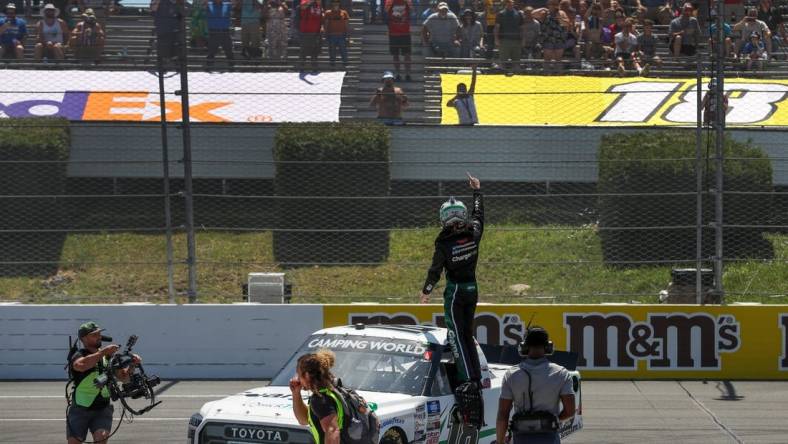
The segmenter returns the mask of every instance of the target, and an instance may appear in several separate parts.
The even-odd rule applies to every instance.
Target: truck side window
[[[447,374],[444,363],[441,363],[437,372],[436,373],[435,378],[432,385],[431,396],[442,396],[449,395],[453,393],[447,377]]]

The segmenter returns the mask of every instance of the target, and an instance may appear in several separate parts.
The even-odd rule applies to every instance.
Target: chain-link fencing
[[[395,90],[381,84],[381,72],[392,68],[389,53],[379,50],[386,30],[367,28],[353,15],[349,67],[332,66],[324,50],[318,58],[318,73],[299,71],[299,47],[290,45],[285,60],[272,60],[265,54],[207,65],[206,50],[193,40],[185,65],[177,56],[166,62],[163,76],[157,76],[159,43],[181,43],[182,35],[157,43],[150,19],[137,22],[153,35],[129,53],[93,66],[15,64],[0,90],[5,117],[59,116],[71,123],[46,119],[5,120],[0,173],[0,297],[5,300],[48,302],[244,302],[249,272],[284,272],[295,302],[415,302],[431,260],[438,226],[438,208],[450,195],[471,204],[466,171],[481,179],[485,202],[485,229],[477,273],[483,302],[695,302],[698,282],[703,302],[718,302],[721,296],[709,290],[723,288],[726,301],[783,302],[788,294],[788,164],[781,133],[788,121],[784,102],[788,89],[779,60],[763,76],[726,79],[726,146],[724,160],[718,161],[713,126],[694,127],[713,110],[706,76],[711,66],[705,59],[676,59],[656,78],[611,76],[603,65],[591,70],[568,60],[561,75],[547,75],[538,61],[523,62],[517,75],[508,75],[495,60],[413,57],[411,83],[393,73]],[[460,82],[473,92],[476,126],[458,125],[465,96],[455,97]],[[345,133],[323,121],[361,124]],[[121,39],[125,28],[109,24],[106,31]],[[714,270],[722,270],[722,282],[714,282]],[[174,56],[185,47],[180,44],[171,47]],[[369,126],[375,119],[392,125]],[[179,75],[188,71],[188,86]],[[282,122],[303,122],[295,128]]]

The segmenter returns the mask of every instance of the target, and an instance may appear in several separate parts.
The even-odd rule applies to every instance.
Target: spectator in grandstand
[[[458,114],[459,125],[471,126],[478,123],[478,117],[475,105],[474,97],[477,74],[477,65],[472,65],[473,70],[470,88],[464,83],[457,84],[457,94],[447,102],[447,107],[451,107],[455,108]]]
[[[60,12],[59,18],[63,20],[70,29],[76,24],[73,19],[71,15],[71,10],[73,6],[74,8],[73,0],[54,0],[51,2]]]
[[[6,4],[6,16],[0,19],[0,58],[11,58],[24,59],[24,40],[27,34],[26,21],[16,16],[16,6],[12,3]]]
[[[495,46],[494,29],[500,4],[499,0],[484,0],[484,16],[485,32],[484,41],[486,52],[486,57],[490,59],[493,57]]]
[[[614,36],[623,30],[624,24],[625,26],[625,21],[627,17],[625,11],[621,8],[620,8],[614,12],[614,23],[606,27],[610,30],[612,36]]]
[[[319,0],[302,0],[298,11],[300,16],[299,22],[300,40],[300,49],[299,53],[300,67],[302,71],[306,70],[306,59],[308,56],[311,60],[312,73],[318,73],[318,63],[317,58],[321,49],[321,41],[322,21],[323,11]]]
[[[723,20],[723,34],[724,40],[725,56],[731,58],[737,58],[737,54],[734,50],[733,38],[733,31],[731,26],[728,22]],[[716,53],[717,37],[717,24],[712,20],[709,27],[709,43],[712,53]]]
[[[76,59],[83,61],[88,61],[99,62],[105,43],[105,33],[101,26],[97,21],[94,11],[90,8],[87,8],[82,15],[83,20],[76,25],[71,34],[69,45],[74,53]]]
[[[653,31],[654,22],[650,19],[645,19],[642,33],[638,35],[637,42],[638,55],[641,62],[645,63],[646,67],[652,64],[661,68],[662,62],[661,58],[656,53],[657,38],[654,36]],[[640,75],[647,76],[649,71],[646,71],[644,66],[644,71]]]
[[[581,50],[579,43],[584,25],[582,17],[579,13],[578,9],[572,7],[570,0],[560,0],[559,8],[566,16],[568,20],[562,23],[567,32],[567,42],[565,50],[565,54],[567,53],[574,58],[576,62],[580,62]]]
[[[768,59],[768,53],[763,42],[761,40],[760,34],[756,32],[752,32],[750,36],[750,41],[742,47],[742,58],[746,60],[746,66],[749,71],[755,66],[755,69],[759,70],[763,70],[763,61]]]
[[[239,0],[241,35],[242,56],[246,59],[259,58],[263,55],[261,48],[262,42],[261,27],[262,5],[260,0]]]
[[[405,73],[405,77],[406,81],[411,81],[411,60],[412,44],[411,37],[410,18],[413,7],[409,0],[390,0],[386,5],[386,11],[388,19],[389,51],[393,58],[393,62],[396,74],[397,81],[401,80],[400,61],[400,55],[404,57]]]
[[[603,41],[603,37],[610,34],[610,30],[602,25],[601,17],[602,11],[602,5],[599,3],[593,3],[587,12],[585,31],[584,29],[585,52],[587,60],[601,60],[606,64],[612,53],[613,49]],[[611,39],[607,36],[608,44]]]
[[[457,57],[459,54],[459,49],[460,43],[456,37],[460,25],[456,15],[449,10],[447,3],[442,2],[438,4],[438,12],[430,15],[422,26],[422,42],[426,50],[426,54],[431,57]]]
[[[201,48],[206,46],[209,35],[207,19],[207,0],[193,0],[190,16],[190,43],[193,48]]]
[[[378,22],[378,10],[379,8],[378,4],[378,0],[367,0],[369,11],[369,23],[372,24]]]
[[[682,15],[672,20],[669,27],[669,34],[670,38],[669,45],[672,51],[673,57],[688,56],[695,56],[700,36],[700,29],[698,21],[693,15],[693,6],[689,3],[685,3],[682,9]]]
[[[673,15],[671,4],[671,0],[640,0],[639,17],[640,21],[643,22],[647,19],[652,21],[652,23],[657,23],[661,25],[667,25],[671,22]]]
[[[233,67],[234,57],[232,45],[231,33],[232,25],[231,21],[232,5],[228,2],[221,0],[212,0],[207,6],[207,21],[209,34],[207,45],[208,49],[207,58],[207,65],[209,68],[213,66],[215,56],[221,46],[231,68]]]
[[[34,56],[36,60],[40,60],[45,57],[51,59],[62,60],[65,56],[64,45],[69,35],[69,29],[65,22],[59,18],[59,10],[51,3],[45,5],[42,9],[42,15],[43,19],[38,22],[37,27],[37,34],[38,38],[35,48]]]
[[[465,9],[462,15],[462,22],[461,26],[458,30],[458,35],[457,37],[460,42],[460,57],[465,58],[478,57],[481,53],[481,49],[483,30],[481,23],[477,21],[475,13],[469,9]]]
[[[758,9],[758,19],[767,24],[768,27],[771,33],[772,56],[774,56],[781,44],[788,43],[788,34],[785,29],[784,22],[782,15],[778,8],[774,7],[771,0],[761,0]]]
[[[323,25],[328,45],[329,53],[329,64],[334,67],[338,52],[341,57],[343,66],[347,68],[348,58],[348,53],[347,49],[349,41],[349,16],[347,12],[341,8],[340,0],[331,0],[331,10],[325,12]]]
[[[163,61],[178,56],[180,27],[180,6],[177,0],[152,0],[150,7],[151,12],[154,17],[154,23],[157,42],[157,55]]]
[[[619,4],[617,0],[601,0],[600,4],[602,8],[602,12],[601,17],[603,27],[608,27],[615,23],[615,18],[616,14],[619,10],[623,11]]]
[[[730,15],[731,19],[730,20],[731,23],[737,23],[738,19],[744,16],[746,12],[744,4],[744,0],[724,0],[725,6],[725,12]]]
[[[522,44],[522,56],[526,59],[534,59],[538,57],[541,50],[541,47],[539,42],[540,30],[540,23],[533,16],[533,8],[529,6],[523,9]]]
[[[370,106],[376,108],[378,114],[377,118],[383,123],[387,125],[403,125],[402,111],[408,107],[408,99],[401,88],[394,86],[394,74],[387,70],[382,76],[383,86],[377,89],[375,94],[370,101]]]
[[[558,0],[548,0],[547,4],[547,8],[542,8],[534,11],[533,14],[536,19],[540,21],[540,41],[543,53],[544,67],[545,71],[557,71],[560,67],[560,61],[563,57],[564,52],[567,45],[568,35],[567,28],[571,23],[565,12],[560,10]]]
[[[498,14],[494,33],[496,42],[499,52],[499,62],[502,68],[510,74],[514,64],[514,71],[519,72],[520,68],[520,61],[522,54],[522,28],[524,21],[523,15],[519,10],[515,9],[513,0],[504,0],[504,8]]]
[[[287,55],[288,37],[288,28],[286,19],[290,13],[286,2],[282,0],[270,0],[264,7],[262,14],[265,20],[266,37],[267,47],[267,57],[272,60],[285,60]]]
[[[756,33],[759,34],[759,39],[765,46],[767,53],[771,53],[772,49],[771,44],[772,40],[772,36],[767,24],[757,18],[758,16],[758,9],[752,8],[747,11],[747,16],[733,26],[733,31],[741,34],[741,40],[737,42],[738,52],[740,52],[743,47],[748,41],[752,33]]]
[[[648,75],[649,65],[641,68],[637,46],[638,39],[634,31],[635,20],[631,18],[627,18],[624,26],[621,32],[617,33],[614,38],[615,44],[615,54],[618,72],[622,76],[626,74],[625,62],[630,61],[633,67],[638,73],[638,75]]]
[[[438,6],[440,2],[436,0],[434,0],[430,3],[430,7],[425,9],[422,13],[420,18],[422,22],[426,21],[431,15],[437,13],[438,11]]]

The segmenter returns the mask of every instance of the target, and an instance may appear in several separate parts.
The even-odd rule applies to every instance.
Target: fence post
[[[170,183],[169,168],[168,142],[167,119],[166,117],[167,111],[165,104],[164,79],[164,63],[161,55],[157,53],[159,92],[159,97],[161,113],[162,162],[163,170],[163,182],[165,221],[166,253],[167,269],[168,297],[170,305],[175,303],[173,260],[172,225],[171,216]]]
[[[725,115],[726,109],[724,102],[724,66],[725,56],[724,33],[724,2],[718,1],[717,6],[716,29],[717,33],[715,37],[717,41],[716,55],[716,76],[715,107],[716,152],[715,159],[716,172],[715,199],[715,258],[714,262],[715,280],[715,292],[720,304],[724,303],[723,271],[723,184]]]
[[[186,24],[186,16],[184,3],[180,2],[180,40],[181,44],[180,51],[180,90],[175,93],[181,97],[182,120],[183,159],[184,175],[184,204],[187,244],[188,288],[187,292],[189,303],[195,303],[197,298],[196,279],[196,257],[193,204],[192,169],[189,104],[188,74]]]
[[[696,129],[696,160],[695,164],[696,172],[696,255],[695,259],[696,265],[696,280],[695,284],[696,302],[699,305],[703,303],[702,289],[703,241],[703,170],[702,147],[703,103],[702,80],[702,61],[700,52],[698,51],[696,57],[697,120]]]

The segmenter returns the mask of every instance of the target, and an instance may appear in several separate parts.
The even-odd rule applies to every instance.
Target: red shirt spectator
[[[303,33],[320,33],[323,19],[323,12],[319,1],[311,0],[301,0],[301,5],[308,4],[309,6],[305,8],[301,7],[300,11],[299,30]]]
[[[409,1],[405,0],[387,0],[385,9],[388,13],[389,36],[395,36],[410,35],[410,20],[411,6]]]

